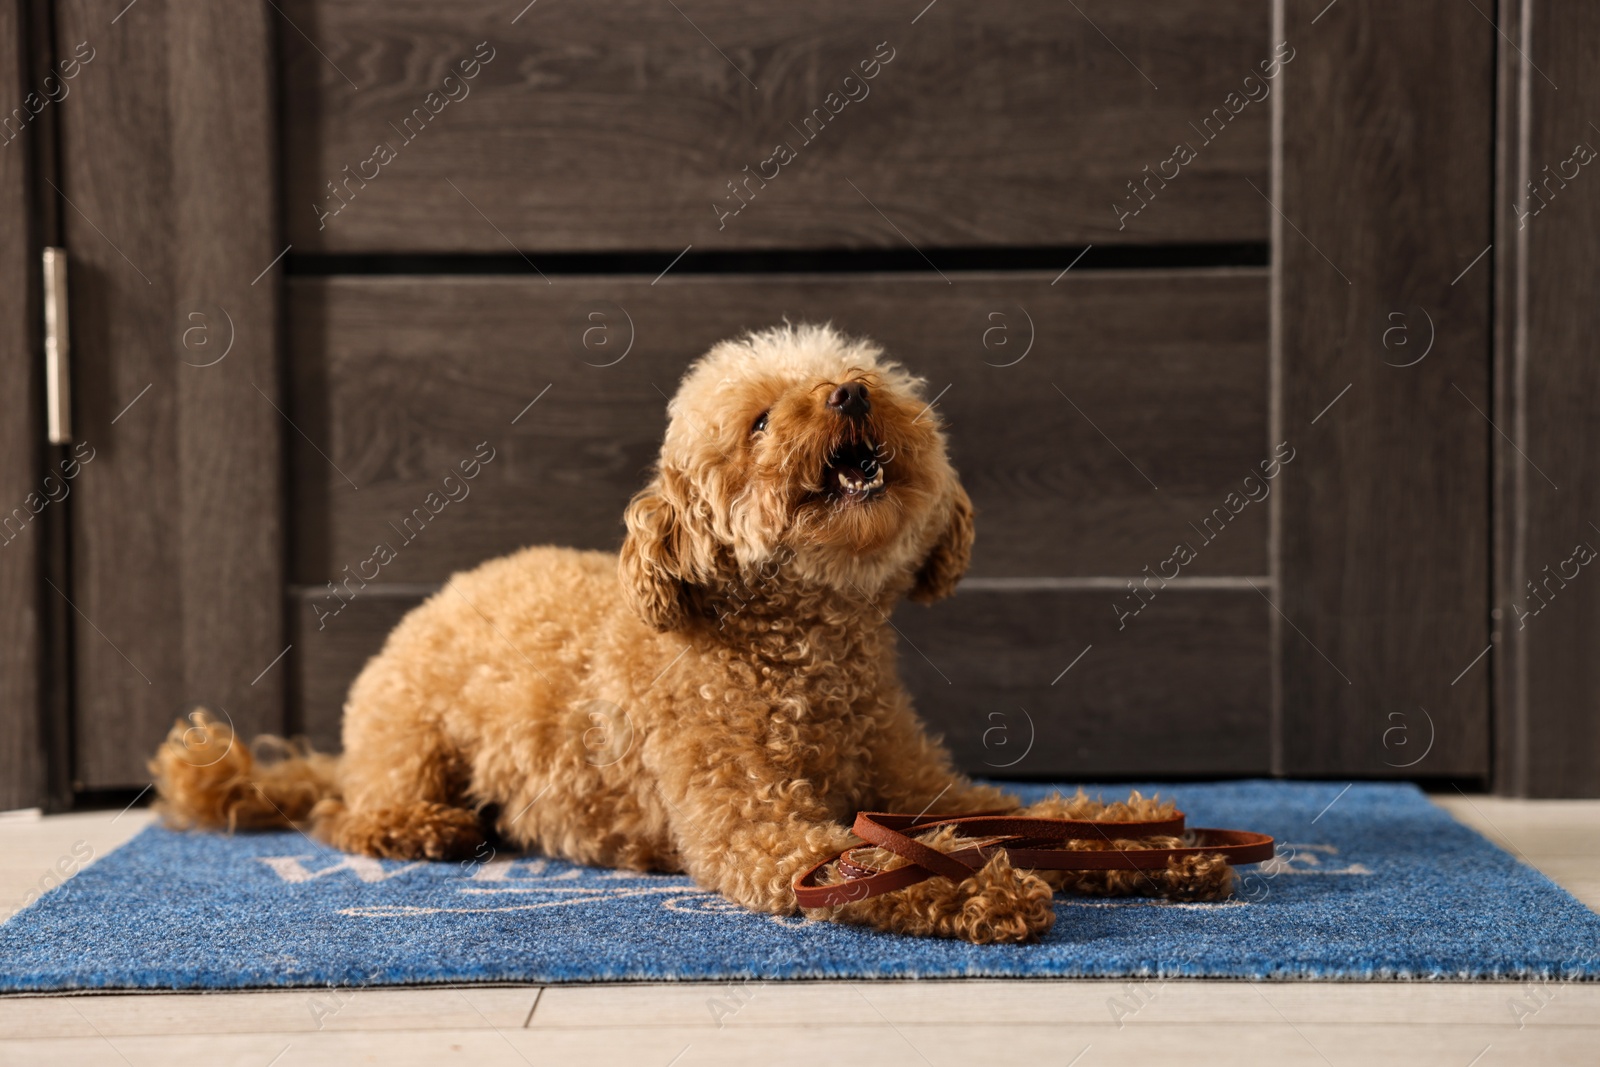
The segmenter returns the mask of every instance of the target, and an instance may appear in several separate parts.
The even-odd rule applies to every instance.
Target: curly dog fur
[[[166,819],[180,826],[247,828],[299,825],[344,850],[391,858],[470,858],[493,832],[504,843],[591,865],[687,872],[698,883],[758,912],[795,912],[792,879],[822,857],[858,843],[846,826],[858,809],[958,812],[1019,807],[1005,792],[966,779],[916,716],[896,674],[891,610],[902,597],[926,603],[952,594],[966,568],[973,539],[973,508],[948,459],[941,423],[917,380],[872,345],[817,326],[782,326],[719,344],[690,368],[669,408],[669,424],[652,481],[627,505],[621,555],[534,546],[457,576],[403,620],[353,684],[344,711],[342,756],[335,759],[271,739],[275,759],[237,745],[226,727],[199,714],[177,725],[153,762]],[[1226,864],[1189,860],[1163,872],[1018,872],[1000,855],[961,884],[934,878],[904,891],[816,912],[813,917],[980,942],[1028,941],[1052,926],[1051,887],[1106,893],[1152,892],[1186,898],[1226,896],[1230,885]],[[1081,795],[1035,804],[1031,814],[1148,817],[1163,807],[1137,795],[1110,809]]]

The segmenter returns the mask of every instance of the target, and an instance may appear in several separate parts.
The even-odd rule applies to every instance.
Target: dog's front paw
[[[862,923],[902,934],[964,939],[979,944],[1029,942],[1045,934],[1054,924],[1051,887],[1036,875],[1015,870],[1004,853],[998,853],[982,868],[960,882],[934,877],[905,889],[840,909],[838,917],[844,921]]]
[[[999,943],[1021,943],[1035,940],[1051,929],[1055,918],[1051,887],[1035,874],[1013,870],[1005,853],[997,855],[982,869],[954,888],[965,893],[953,925],[954,935],[978,944]]]

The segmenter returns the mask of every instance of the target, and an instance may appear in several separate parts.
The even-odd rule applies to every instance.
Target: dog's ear
[[[973,508],[966,491],[957,483],[951,499],[946,524],[918,572],[909,598],[920,603],[931,603],[951,595],[967,569],[974,537]]]
[[[640,618],[653,628],[664,632],[679,628],[686,620],[688,589],[692,577],[694,552],[691,533],[685,528],[681,508],[664,486],[663,476],[658,476],[650,485],[636,493],[624,512],[625,536],[620,552],[619,575],[625,600]]]

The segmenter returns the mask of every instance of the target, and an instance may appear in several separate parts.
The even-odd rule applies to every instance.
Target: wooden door
[[[79,62],[58,114],[60,173],[53,192],[70,261],[77,438],[94,456],[76,482],[70,503],[71,645],[74,700],[70,787],[78,793],[143,787],[148,781],[144,763],[176,717],[203,703],[250,733],[283,727],[283,672],[267,669],[283,649],[282,410],[279,376],[277,245],[271,8],[254,5],[227,8],[195,0],[156,5],[64,0],[54,8],[57,57]]]
[[[151,7],[59,0],[56,51],[90,41],[96,55],[60,118],[61,202],[80,325],[80,420],[98,458],[71,511],[75,783],[84,790],[143,786],[142,760],[174,716],[199,702],[224,707],[241,730],[291,729],[336,746],[342,690],[400,616],[454,571],[531,542],[615,549],[623,503],[645,477],[677,375],[716,339],[787,316],[872,335],[929,380],[980,519],[972,572],[953,601],[898,613],[902,671],[923,712],[972,772],[1042,778],[1285,774],[1485,780],[1490,773],[1491,271],[1469,263],[1492,240],[1496,26],[1460,5],[1301,4],[1268,0],[962,4],[666,5],[638,0],[572,5],[294,0],[220,15],[193,1]],[[471,495],[408,523],[448,469],[477,456]],[[370,579],[373,545],[400,537],[404,546]]]

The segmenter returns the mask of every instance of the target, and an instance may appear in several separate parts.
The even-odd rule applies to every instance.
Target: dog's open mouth
[[[881,492],[885,485],[885,470],[879,459],[877,446],[869,441],[843,443],[829,455],[823,474],[822,484],[825,493],[847,503],[864,501]]]

